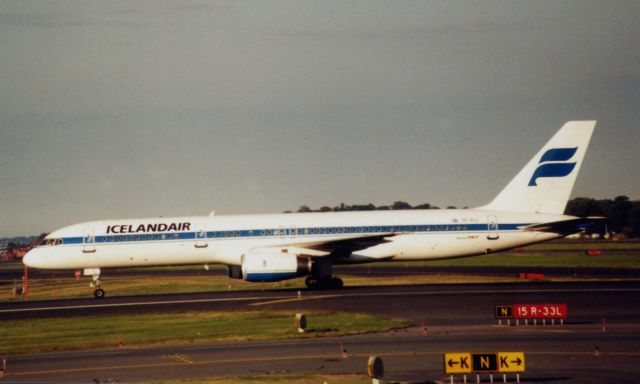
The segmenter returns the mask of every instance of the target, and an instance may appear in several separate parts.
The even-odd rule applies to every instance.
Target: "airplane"
[[[342,289],[343,281],[332,273],[333,266],[374,262],[431,260],[482,255],[561,238],[581,231],[604,218],[596,217],[582,218],[563,214],[597,121],[568,121],[489,204],[471,209],[375,211],[270,214],[157,218],[92,221],[64,227],[49,234],[39,246],[28,252],[23,259],[25,265],[32,268],[83,270],[85,276],[91,276],[95,298],[106,296],[100,276],[102,269],[110,268],[205,264],[226,264],[229,277],[254,282],[272,282],[306,276],[305,285],[311,289]]]

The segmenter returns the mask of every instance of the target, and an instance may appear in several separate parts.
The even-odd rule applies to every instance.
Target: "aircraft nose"
[[[41,263],[42,261],[42,255],[38,253],[36,249],[32,249],[31,251],[27,252],[27,253],[23,258],[22,260],[24,265],[37,268]]]

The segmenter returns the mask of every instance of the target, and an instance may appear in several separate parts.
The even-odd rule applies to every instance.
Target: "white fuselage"
[[[60,229],[48,235],[46,243],[30,251],[24,258],[24,263],[32,267],[48,269],[76,269],[198,264],[211,264],[240,265],[243,255],[254,250],[267,248],[308,249],[309,244],[320,243],[365,236],[389,234],[386,242],[362,249],[340,258],[334,258],[333,263],[340,264],[387,260],[426,260],[469,256],[494,252],[562,237],[560,234],[519,229],[532,224],[572,219],[565,215],[508,212],[479,209],[457,210],[424,210],[308,213],[160,218],[99,221],[82,223]],[[332,255],[310,253],[310,257],[331,257]]]
[[[99,277],[101,268],[220,263],[227,265],[228,276],[258,282],[273,281],[306,276],[305,284],[311,288],[342,287],[342,280],[332,277],[331,265],[393,260],[428,260],[479,255],[550,240],[580,231],[589,220],[562,215],[574,184],[595,125],[595,121],[569,121],[557,132],[488,205],[475,209],[342,212],[135,219],[86,222],[52,232],[43,244],[30,251],[23,259],[26,266],[47,269],[84,269],[84,273],[93,276],[94,295],[99,298],[104,296]]]

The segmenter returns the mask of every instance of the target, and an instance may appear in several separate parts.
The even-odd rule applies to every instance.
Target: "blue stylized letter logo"
[[[539,161],[539,165],[532,176],[528,185],[529,186],[537,186],[536,180],[541,177],[563,177],[569,175],[575,167],[576,162],[570,163],[566,162],[574,156],[577,150],[577,147],[573,148],[559,148],[551,149],[545,152]]]

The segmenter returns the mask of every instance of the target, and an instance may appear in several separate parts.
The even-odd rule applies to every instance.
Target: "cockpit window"
[[[40,244],[40,246],[55,246],[63,244],[63,239],[61,238],[50,238],[43,240]]]

